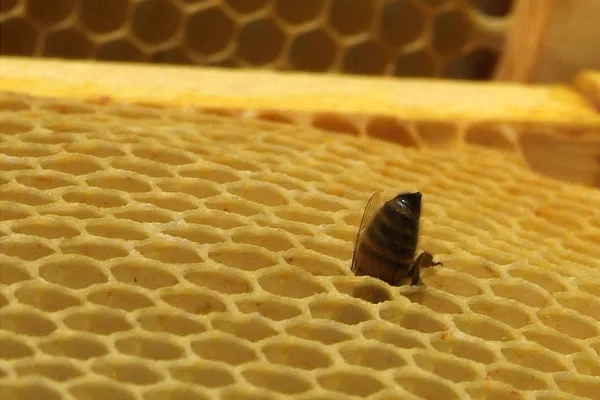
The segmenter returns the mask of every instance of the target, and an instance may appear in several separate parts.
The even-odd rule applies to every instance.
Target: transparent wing
[[[355,273],[358,267],[358,262],[357,264],[358,256],[358,251],[362,235],[365,229],[370,223],[377,212],[381,206],[381,201],[380,196],[378,192],[374,192],[371,196],[367,202],[357,233],[355,241],[353,254],[351,267],[351,271]]]

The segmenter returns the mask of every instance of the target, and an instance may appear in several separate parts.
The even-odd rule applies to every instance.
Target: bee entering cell
[[[378,193],[374,193],[368,201],[357,233],[351,267],[352,272],[357,276],[368,275],[382,280],[391,285],[400,286],[410,279],[410,284],[414,286],[420,283],[420,269],[443,264],[434,260],[433,255],[425,251],[415,257],[418,240],[422,196],[420,192],[411,193],[401,193],[392,199],[382,204]]]

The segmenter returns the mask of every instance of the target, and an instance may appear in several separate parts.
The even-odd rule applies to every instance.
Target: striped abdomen
[[[375,216],[365,231],[360,244],[360,254],[369,260],[365,263],[371,271],[362,271],[366,274],[377,276],[391,284],[395,284],[401,279],[407,276],[407,270],[414,258],[418,240],[421,196],[419,192],[400,195],[385,203]]]

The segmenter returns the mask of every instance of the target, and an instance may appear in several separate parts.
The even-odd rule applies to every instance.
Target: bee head
[[[404,203],[411,211],[417,215],[420,215],[421,209],[421,196],[422,198],[421,192],[416,192],[412,193],[402,193],[396,196],[397,201]]]

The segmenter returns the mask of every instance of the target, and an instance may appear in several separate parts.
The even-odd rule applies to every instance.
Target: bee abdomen
[[[383,215],[378,214],[373,220],[371,225],[367,230],[366,235],[373,244],[378,247],[384,249],[394,254],[396,258],[411,260],[416,250],[418,235],[418,226],[405,219],[399,219],[395,221],[390,221]]]

